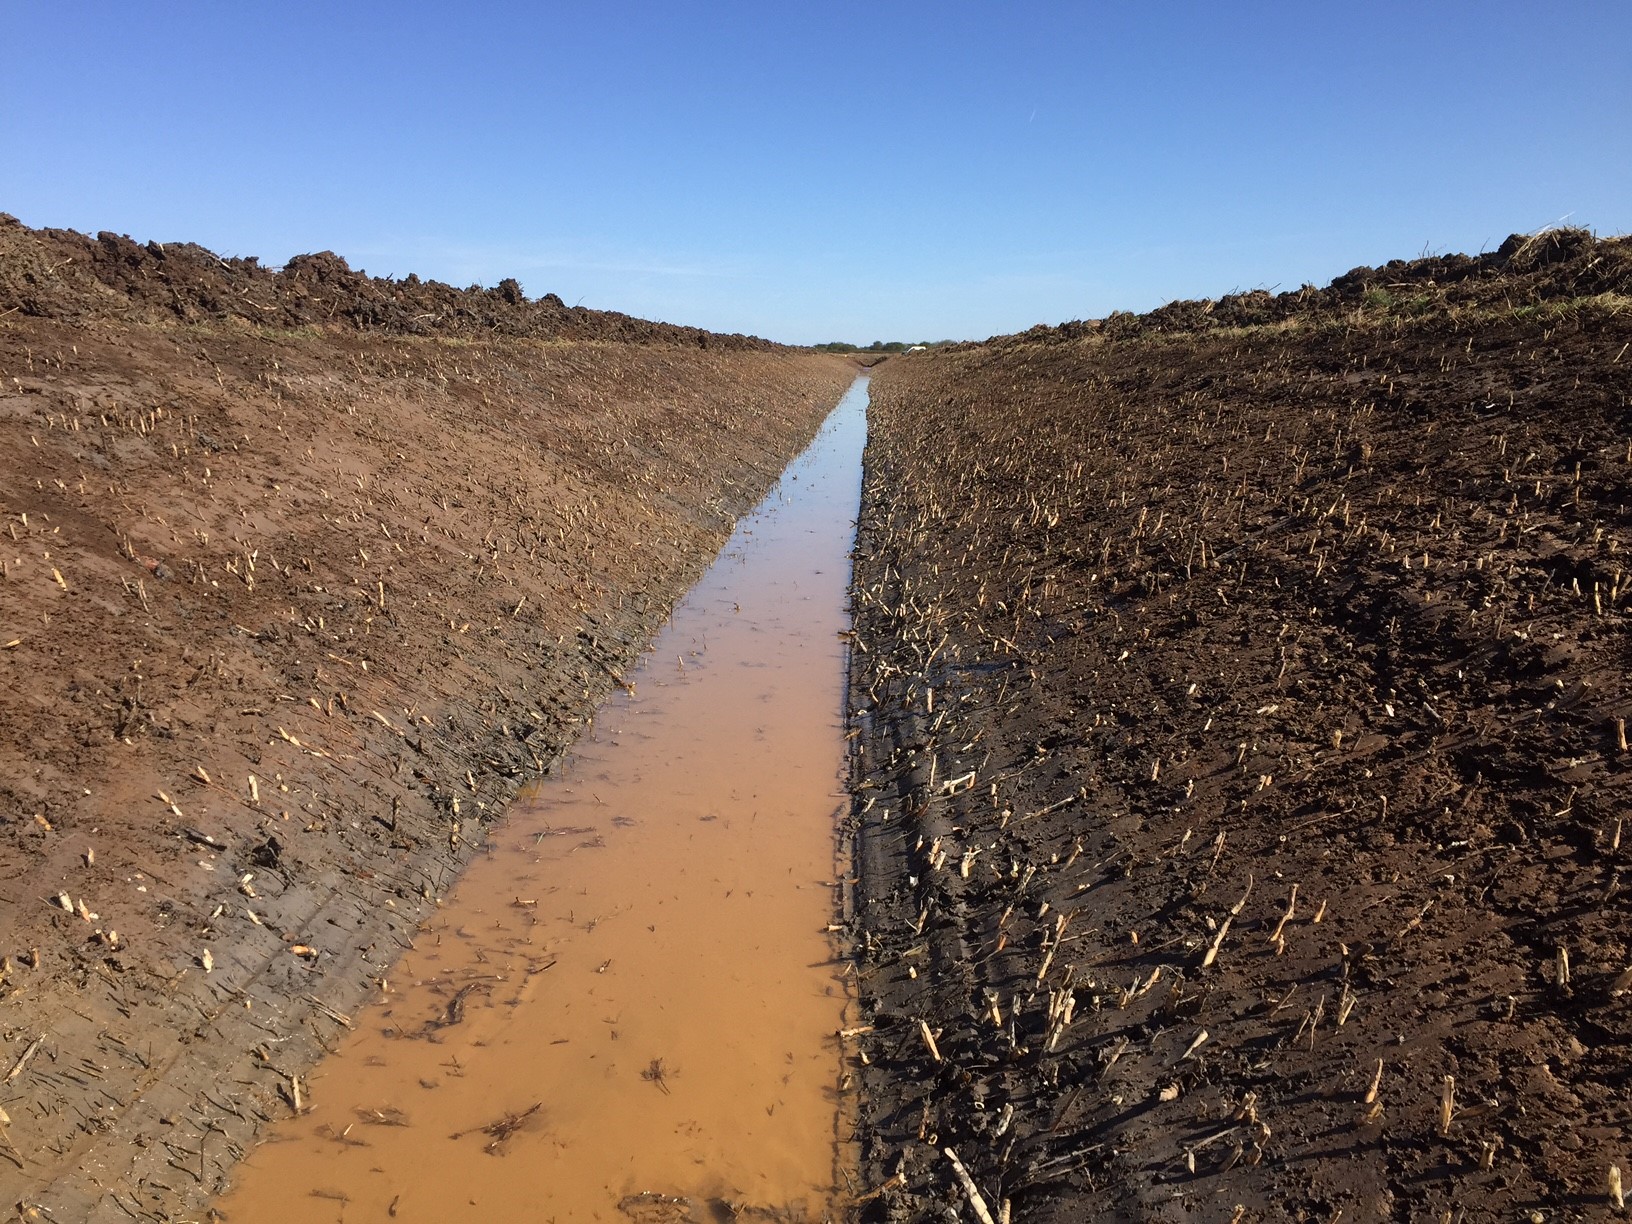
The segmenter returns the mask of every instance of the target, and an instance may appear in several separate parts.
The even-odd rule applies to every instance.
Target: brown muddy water
[[[378,1005],[350,1019],[355,1029],[306,1084],[306,1113],[278,1125],[247,1159],[217,1212],[233,1224],[332,1222],[821,1220],[835,1214],[840,1061],[837,1039],[846,999],[835,942],[837,818],[845,801],[843,698],[849,562],[865,432],[866,380],[859,381],[672,617],[652,649],[552,776],[529,788],[389,978]]]

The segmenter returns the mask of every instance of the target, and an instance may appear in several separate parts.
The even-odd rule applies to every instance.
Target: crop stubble
[[[1599,1218],[1632,1156],[1632,923],[1627,920],[1627,599],[1632,596],[1632,366],[1627,245],[1569,233],[1484,256],[1360,270],[1327,289],[1187,304],[890,362],[876,375],[855,577],[858,888],[853,924],[863,1015],[850,1041],[861,1083],[862,1219],[1125,1220]]]
[[[743,514],[814,431],[855,372],[846,362],[489,291],[371,280],[325,255],[276,273],[200,251],[28,230],[0,217],[0,812],[0,989],[5,993],[0,1184],[10,1202],[80,1220],[169,1216],[208,1196],[266,1119],[306,1104],[306,1070],[351,1020],[521,780],[548,767]]]

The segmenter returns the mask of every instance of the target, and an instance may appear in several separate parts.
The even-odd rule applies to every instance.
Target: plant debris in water
[[[455,1141],[473,1133],[482,1133],[488,1135],[490,1139],[483,1150],[492,1155],[501,1155],[510,1138],[542,1109],[542,1101],[518,1112],[509,1114],[495,1121],[474,1129],[454,1133],[450,1137]]]
[[[663,1059],[659,1058],[653,1058],[648,1066],[640,1072],[642,1078],[658,1088],[666,1095],[671,1094],[668,1079],[674,1073],[665,1066]]]

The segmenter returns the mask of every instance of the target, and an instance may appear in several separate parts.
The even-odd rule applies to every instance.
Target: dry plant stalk
[[[1339,1004],[1336,1020],[1336,1024],[1340,1028],[1345,1024],[1357,1001],[1357,997],[1349,986],[1345,983]]]
[[[920,1019],[918,1023],[921,1037],[932,1058],[937,1064],[944,1061],[938,1047],[934,1036],[926,1021]]]
[[[1212,943],[1204,955],[1201,964],[1202,968],[1210,967],[1216,959],[1233,920],[1233,915],[1225,918],[1218,930]]]
[[[1373,1078],[1369,1087],[1363,1098],[1362,1104],[1371,1105],[1377,1101],[1384,1067],[1383,1059],[1378,1058]]]
[[[882,1196],[894,1188],[904,1188],[906,1184],[906,1178],[901,1172],[897,1172],[879,1186],[854,1198],[849,1202],[852,1208],[860,1206]]]
[[[297,1117],[305,1112],[305,1096],[301,1077],[297,1075],[289,1075],[289,1100],[294,1113]]]
[[[1286,925],[1294,917],[1299,886],[1295,882],[1292,886],[1287,907],[1270,937],[1268,943],[1278,943]]]
[[[1048,1029],[1045,1047],[1046,1052],[1052,1052],[1066,1028],[1073,1022],[1075,1003],[1075,992],[1068,983],[1063,989],[1050,991],[1047,1014],[1048,1018]]]
[[[1054,940],[1047,950],[1037,975],[1037,981],[1041,982],[1045,979],[1063,939],[1065,931],[1070,922],[1073,915],[1073,913],[1063,914],[1058,917],[1055,925]]]
[[[984,1198],[954,1149],[947,1147],[942,1151],[950,1162],[961,1185],[980,1224],[996,1224]]]

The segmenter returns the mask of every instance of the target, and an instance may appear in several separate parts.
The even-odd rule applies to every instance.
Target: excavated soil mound
[[[1178,306],[1118,329],[1063,330],[889,362],[876,376],[857,564],[858,891],[863,1219],[979,1219],[1027,1221],[1603,1219],[1632,1167],[1632,843],[1628,602],[1632,597],[1632,318],[1624,298],[1627,245],[1566,234],[1470,260],[1456,257],[1341,278],[1306,315],[1273,298],[1217,327],[1218,309]],[[1434,283],[1423,310],[1348,309],[1365,284]]]
[[[383,283],[310,277],[312,260],[278,276],[239,263],[216,274],[196,247],[139,256],[121,243],[0,228],[0,1076],[0,1196],[33,1220],[189,1219],[265,1121],[304,1102],[307,1070],[377,985],[522,779],[547,769],[731,530],[815,430],[855,374],[849,363],[639,324],[634,334],[680,343],[605,343],[624,323],[572,311],[558,334],[539,305],[538,339],[495,338],[470,320],[509,319],[519,331],[531,307],[460,294],[456,324],[430,337],[356,326],[356,309]],[[222,286],[237,286],[277,307],[280,328],[252,326]],[[319,313],[324,292],[343,304],[341,326],[284,328]],[[33,266],[72,250],[78,271]]]
[[[1261,289],[1226,295],[1220,299],[1178,301],[1141,315],[1118,311],[1101,320],[1074,321],[1054,327],[1038,326],[1019,336],[995,340],[991,344],[1061,342],[1096,334],[1121,338],[1167,333],[1190,333],[1279,324],[1370,323],[1382,318],[1417,318],[1438,314],[1454,318],[1462,312],[1509,312],[1522,316],[1547,303],[1632,293],[1632,237],[1599,239],[1582,228],[1559,228],[1532,235],[1512,235],[1496,251],[1474,256],[1459,254],[1391,261],[1378,268],[1359,266],[1320,289],[1310,285],[1278,294]]]
[[[93,238],[74,231],[30,228],[0,212],[0,313],[12,308],[30,317],[80,322],[99,319],[152,323],[179,321],[224,323],[281,329],[323,327],[385,335],[596,340],[681,344],[737,350],[769,350],[778,347],[764,340],[642,320],[618,313],[566,306],[554,293],[530,302],[512,278],[489,290],[474,286],[464,290],[411,275],[399,281],[353,271],[344,259],[330,251],[296,256],[280,269],[263,267],[256,258],[224,258],[194,243],[138,243],[126,236],[103,231]]]

